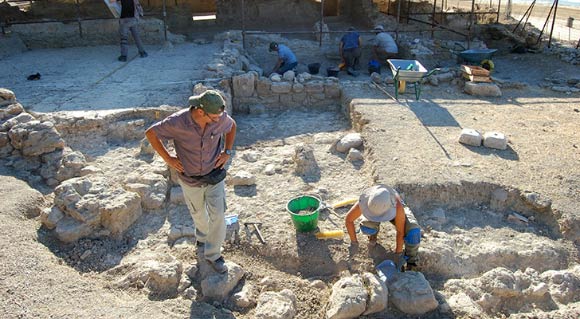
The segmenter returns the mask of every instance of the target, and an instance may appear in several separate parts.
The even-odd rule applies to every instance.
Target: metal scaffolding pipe
[[[552,25],[549,38],[548,46],[550,49],[551,45],[553,32],[556,20],[557,12],[557,11],[559,0],[555,0],[554,14],[553,19]]]
[[[241,4],[242,8],[241,7],[242,19],[242,42],[243,48],[245,51],[246,47],[245,34],[246,34],[245,27],[245,0],[241,0]]]
[[[324,4],[324,0],[321,0],[320,18],[319,25],[319,47],[322,47],[322,40],[323,28],[323,24]]]

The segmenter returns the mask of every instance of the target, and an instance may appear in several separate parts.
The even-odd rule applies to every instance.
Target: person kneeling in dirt
[[[281,75],[290,70],[293,70],[297,65],[297,59],[294,53],[286,45],[275,43],[277,42],[271,42],[269,46],[269,51],[271,52],[275,51],[278,53],[278,57],[277,62],[272,70],[271,74],[273,73],[277,73]]]
[[[236,134],[236,123],[225,111],[225,102],[223,98],[217,91],[207,90],[202,94],[188,98],[190,107],[174,113],[163,120],[152,125],[145,133],[152,147],[170,167],[178,171],[178,181],[181,186],[185,200],[193,220],[198,246],[204,245],[204,257],[214,270],[220,273],[226,272],[227,268],[221,253],[221,248],[226,236],[225,212],[226,208],[224,181],[226,174],[224,166],[230,158]],[[170,154],[161,140],[173,140],[176,156]],[[222,144],[222,136],[226,137]]]
[[[345,224],[352,243],[354,244],[358,242],[355,230],[354,222],[358,217],[363,216],[360,226],[361,232],[369,237],[369,245],[375,245],[376,243],[381,222],[389,221],[396,227],[396,244],[395,253],[397,254],[396,263],[397,269],[403,270],[406,263],[406,270],[415,270],[419,261],[418,252],[421,236],[421,230],[416,219],[410,209],[405,205],[400,196],[394,189],[384,185],[377,185],[367,189],[360,195],[359,200],[349,211],[345,219]],[[405,245],[405,249],[403,253],[403,241]]]
[[[359,60],[361,56],[361,44],[362,42],[359,34],[354,27],[350,27],[345,35],[341,39],[339,45],[339,51],[341,58],[347,69],[348,74],[353,76],[357,76],[359,74],[355,71],[359,68]]]

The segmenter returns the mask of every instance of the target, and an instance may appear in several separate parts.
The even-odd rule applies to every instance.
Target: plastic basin
[[[316,197],[307,195],[303,195],[292,199],[287,203],[287,210],[290,214],[294,226],[298,232],[309,232],[315,230],[317,227],[319,212],[321,204],[321,200]],[[306,214],[300,213],[303,211],[312,211]]]

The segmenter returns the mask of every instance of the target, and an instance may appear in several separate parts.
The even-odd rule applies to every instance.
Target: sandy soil
[[[454,257],[463,270],[448,274],[427,257],[421,269],[436,291],[439,302],[444,303],[448,294],[443,285],[451,278],[471,278],[500,265],[515,271],[527,267],[565,269],[579,262],[578,248],[557,224],[565,218],[577,222],[580,199],[580,138],[578,134],[580,96],[554,92],[542,86],[550,79],[564,81],[578,75],[578,69],[547,55],[500,55],[496,60],[497,77],[527,85],[505,90],[502,98],[477,98],[464,94],[457,85],[425,86],[420,102],[408,93],[395,102],[393,86],[374,87],[365,80],[345,82],[343,100],[352,101],[352,119],[339,111],[295,110],[259,115],[234,114],[239,126],[235,154],[229,173],[245,170],[257,176],[256,186],[227,186],[229,212],[239,214],[242,221],[262,220],[266,245],[245,238],[238,244],[227,244],[223,255],[248,271],[243,282],[268,290],[291,289],[298,298],[297,318],[322,318],[330,289],[317,290],[309,285],[311,279],[322,279],[329,288],[341,275],[373,270],[374,265],[391,256],[394,244],[392,227],[384,227],[376,248],[367,247],[363,237],[359,248],[352,247],[347,239],[319,241],[311,234],[297,234],[285,209],[288,200],[300,194],[317,194],[329,203],[358,195],[361,190],[377,182],[395,185],[403,192],[427,232],[422,245],[426,253],[442,240],[473,242],[457,245]],[[107,318],[253,318],[253,309],[240,309],[228,302],[207,304],[200,299],[191,301],[180,298],[156,300],[137,290],[118,290],[113,283],[119,279],[111,269],[143,248],[173,252],[185,263],[195,258],[193,250],[174,252],[166,240],[172,223],[192,223],[184,206],[169,205],[160,211],[146,212],[120,241],[108,239],[88,239],[64,246],[57,243],[37,219],[25,219],[23,214],[42,204],[42,196],[14,177],[19,172],[3,171],[0,177],[3,222],[0,226],[0,301],[1,312],[8,318],[84,317]],[[183,105],[191,89],[191,83],[203,78],[199,68],[217,47],[186,44],[168,51],[151,49],[148,59],[136,59],[120,69],[114,60],[117,48],[109,47],[33,51],[1,61],[1,83],[14,91],[24,106],[38,112],[98,110],[105,112],[128,107],[154,106],[160,104]],[[534,191],[551,200],[560,220],[550,215],[526,228],[507,222],[504,214],[470,200],[489,186]],[[82,143],[71,143],[72,148],[89,155],[89,160],[113,179],[125,175],[127,167],[146,167],[151,163],[139,157],[139,140],[109,146],[102,136],[93,136]],[[507,259],[488,264],[476,253],[484,247],[497,245],[515,249],[543,246],[562,252],[557,263],[546,265],[541,259],[516,262]],[[510,141],[506,151],[462,146],[456,140],[464,127],[505,133]],[[332,148],[333,142],[356,127],[365,138],[365,161],[352,163]],[[291,158],[296,144],[312,145],[320,174],[306,178],[295,175]],[[325,230],[342,229],[346,208],[321,213],[319,227]],[[445,209],[449,222],[444,227],[429,223],[429,217],[436,208]],[[46,73],[47,79],[30,84],[22,78],[35,70]],[[540,300],[535,311],[550,317],[555,306]],[[391,309],[370,318],[405,318],[403,314]],[[438,309],[424,318],[456,318],[454,314]],[[85,69],[84,77],[76,77],[85,63],[84,56],[91,56],[92,67]],[[274,176],[262,173],[268,163],[277,167]],[[491,316],[507,316],[520,309],[508,308]],[[245,161],[244,153],[257,153],[257,162]],[[571,313],[574,302],[559,311]],[[473,261],[461,261],[463,256],[476,256]],[[92,251],[90,258],[80,258],[88,250]],[[259,283],[267,277],[269,285]]]

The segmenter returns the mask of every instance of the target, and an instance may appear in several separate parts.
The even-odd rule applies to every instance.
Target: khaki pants
[[[214,261],[221,256],[221,248],[225,239],[226,233],[225,214],[226,206],[224,181],[214,185],[208,185],[200,187],[192,187],[179,180],[179,182],[182,188],[185,200],[193,220],[197,240],[204,243],[204,253],[205,259]]]

